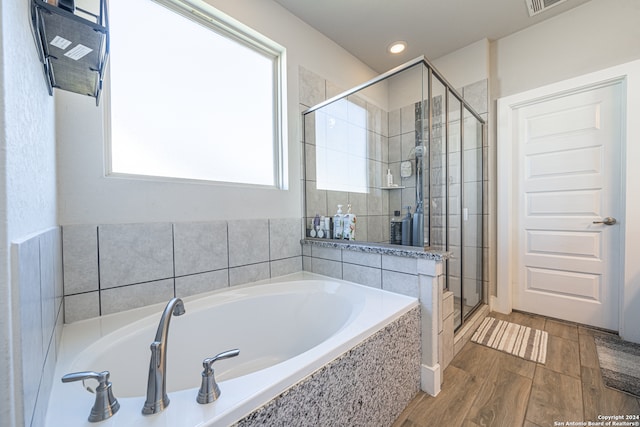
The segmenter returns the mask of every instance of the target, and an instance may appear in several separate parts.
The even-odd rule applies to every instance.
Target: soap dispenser
[[[343,237],[343,220],[342,205],[338,203],[338,209],[336,214],[334,215],[333,220],[333,238],[336,239],[342,239]]]
[[[401,243],[402,245],[411,246],[412,244],[412,223],[411,206],[406,206],[407,212],[405,216],[402,220],[402,236]]]
[[[348,212],[344,215],[343,220],[343,238],[347,240],[355,240],[356,226],[356,215],[352,213],[351,208],[352,210],[351,204],[348,204]]]
[[[390,244],[394,244],[399,245],[402,243],[402,225],[401,210],[395,210],[392,218],[390,222]]]

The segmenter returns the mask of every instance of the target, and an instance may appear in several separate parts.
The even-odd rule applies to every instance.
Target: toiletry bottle
[[[309,237],[314,238],[315,238],[317,234],[315,228],[314,224],[314,220],[312,218],[310,225],[310,226],[307,231],[308,231],[308,233]]]
[[[325,217],[323,216],[321,216],[319,220],[319,227],[317,233],[317,237],[320,238],[325,238],[327,234],[327,233],[324,227],[325,227]]]
[[[340,205],[339,203],[337,213],[334,215],[333,220],[334,220],[333,229],[334,230],[333,237],[335,239],[342,239],[343,235],[343,214],[341,209],[342,205]]]
[[[330,216],[326,216],[325,218],[324,216],[325,226],[324,224],[325,234],[326,232],[325,238],[331,239],[331,228],[332,230],[331,223],[331,218]]]
[[[406,216],[402,220],[402,235],[401,244],[403,245],[412,246],[412,223],[411,206],[406,206],[407,210]]]
[[[319,214],[316,214],[312,223],[312,226],[311,237],[319,237],[318,234],[320,222],[320,219]]]
[[[398,210],[396,210],[390,222],[390,244],[394,244],[398,245],[402,244],[402,219],[400,216],[401,212]]]
[[[393,176],[391,173],[390,169],[388,169],[386,177],[386,186],[388,187],[392,187],[393,185]]]
[[[413,216],[413,220],[412,227],[413,227],[412,234],[412,245],[415,246],[421,246],[421,247],[425,245],[424,234],[424,216],[422,206],[422,202],[419,202],[414,212]]]
[[[351,204],[348,204],[348,212],[344,215],[343,224],[343,238],[347,240],[355,240],[356,226],[356,215],[352,213],[351,208],[352,210]]]

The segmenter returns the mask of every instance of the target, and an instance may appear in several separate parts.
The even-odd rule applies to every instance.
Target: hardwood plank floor
[[[492,313],[494,317],[534,328],[546,330],[549,334],[547,361],[545,365],[532,362],[470,342],[458,353],[444,373],[442,390],[436,398],[420,392],[395,422],[394,427],[462,426],[467,427],[493,426],[516,427],[555,427],[567,422],[598,422],[598,415],[640,415],[640,400],[627,394],[605,387],[600,374],[594,336],[602,332],[582,326],[525,313],[514,312],[508,316]]]

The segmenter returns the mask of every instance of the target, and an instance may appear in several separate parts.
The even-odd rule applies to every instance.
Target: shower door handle
[[[617,221],[615,218],[611,217],[607,217],[602,220],[598,221],[593,221],[593,224],[600,224],[609,225],[613,225],[617,223]]]

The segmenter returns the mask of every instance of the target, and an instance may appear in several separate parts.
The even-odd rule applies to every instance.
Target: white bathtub
[[[239,420],[366,338],[417,306],[417,299],[308,273],[300,273],[283,278],[275,284],[270,282],[236,287],[202,296],[184,298],[186,314],[172,319],[168,336],[167,389],[171,404],[161,414],[143,417],[141,411],[145,398],[150,353],[149,346],[153,340],[164,304],[147,307],[63,326],[62,340],[46,420],[48,426],[96,426],[86,421],[95,397],[83,388],[82,383],[63,383],[59,380],[64,374],[79,371],[110,371],[113,390],[121,405],[119,412],[99,426],[224,426]],[[200,383],[203,359],[233,348],[241,349],[238,357],[216,362],[214,367],[222,396],[214,403],[203,405],[195,402]]]

